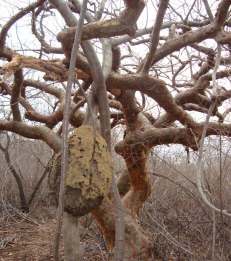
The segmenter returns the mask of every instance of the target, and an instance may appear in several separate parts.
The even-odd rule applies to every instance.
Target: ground
[[[1,243],[0,254],[0,260],[3,261],[7,260],[34,261],[39,261],[52,260],[52,253],[53,233],[55,226],[54,220],[49,220],[49,222],[42,224],[37,224],[32,222],[28,220],[12,220],[6,225],[3,223],[1,223],[0,228],[0,239]]]
[[[45,220],[37,219],[26,216],[10,216],[9,218],[3,217],[0,218],[0,261],[9,261],[13,260],[22,261],[40,261],[53,260],[53,251],[54,237],[56,226],[56,222],[55,218],[50,218]],[[85,238],[81,242],[81,246],[85,248],[86,255],[83,260],[95,261],[100,260],[105,260],[105,253],[102,249],[99,243],[92,237],[86,234],[85,233]],[[60,250],[61,261],[63,261],[63,245],[61,245]]]

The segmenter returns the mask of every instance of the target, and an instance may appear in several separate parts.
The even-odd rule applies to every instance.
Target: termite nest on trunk
[[[64,211],[78,217],[86,214],[96,207],[99,206],[103,199],[108,193],[110,188],[112,176],[112,160],[105,141],[100,134],[89,125],[84,125],[75,129],[69,138],[68,145],[69,145],[68,154],[68,170],[65,177]],[[50,169],[48,181],[49,187],[58,203],[58,199],[61,170],[61,153],[54,155],[54,156],[50,163]]]

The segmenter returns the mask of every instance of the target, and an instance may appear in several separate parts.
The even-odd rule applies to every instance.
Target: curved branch
[[[36,8],[41,5],[46,1],[44,0],[39,0],[31,4],[25,8],[24,8],[15,15],[12,17],[10,19],[3,27],[0,33],[0,50],[4,49],[6,38],[7,34],[10,29],[12,25],[24,16],[28,14],[28,13],[32,11]]]
[[[183,125],[187,125],[191,127],[196,127],[196,122],[192,119],[190,115],[185,112],[181,107],[177,105],[169,91],[163,81],[147,75],[143,76],[138,74],[123,75],[112,73],[109,77],[107,81],[108,88],[109,90],[113,89],[129,90],[129,89],[133,90],[137,90],[141,91],[146,94],[152,98],[163,108],[171,115],[175,117],[175,119],[179,120]]]
[[[34,139],[42,140],[48,144],[56,153],[60,152],[61,148],[61,138],[48,128],[44,126],[32,126],[22,122],[14,121],[10,121],[0,120],[0,130],[4,130],[16,133],[22,136],[27,138]]]

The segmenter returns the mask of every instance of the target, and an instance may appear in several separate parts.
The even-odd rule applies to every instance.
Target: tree
[[[128,178],[120,177],[118,184],[124,209],[125,231],[125,260],[146,260],[150,258],[151,239],[138,223],[137,218],[141,209],[151,192],[151,186],[147,161],[152,148],[158,145],[171,144],[180,144],[188,148],[202,152],[204,137],[212,135],[231,136],[231,125],[226,122],[230,108],[222,105],[231,97],[231,93],[228,87],[230,71],[229,65],[231,61],[230,50],[230,0],[216,1],[213,5],[207,1],[185,1],[181,6],[166,0],[154,1],[132,0],[124,0],[124,7],[113,1],[91,1],[85,17],[81,40],[81,49],[77,54],[75,87],[71,94],[71,111],[68,119],[73,127],[77,128],[86,122],[87,114],[82,108],[86,102],[92,113],[97,114],[100,120],[102,136],[108,141],[107,117],[105,105],[109,104],[111,129],[121,124],[125,126],[126,131],[123,138],[113,149],[122,156],[126,164]],[[43,140],[57,153],[61,151],[60,124],[63,118],[65,92],[72,47],[76,30],[77,18],[81,9],[81,2],[74,0],[67,3],[61,0],[39,0],[22,9],[4,24],[0,33],[0,56],[3,64],[2,69],[3,77],[0,83],[1,101],[5,103],[4,113],[1,113],[0,130],[13,132],[28,138]],[[18,52],[6,42],[9,31],[18,21],[31,14],[31,32],[41,46],[38,51],[30,49],[30,55],[25,54],[25,46]],[[101,228],[109,249],[113,249],[115,241],[115,209],[110,192],[91,212]],[[62,30],[56,35],[59,47],[53,38],[49,43],[50,31],[47,20],[52,23],[59,13],[64,20],[66,28]],[[140,28],[143,20],[138,20],[144,13],[144,8],[157,8],[153,23],[150,27]],[[205,203],[215,211],[221,211],[225,214],[231,215],[224,210],[220,210],[207,200],[202,187],[200,176],[198,174],[198,188]],[[41,111],[41,107],[34,105],[41,97],[46,100],[49,106],[47,111]],[[92,43],[97,47],[102,45],[103,47],[97,58]],[[205,121],[200,121],[197,113],[190,112],[198,112],[208,116]],[[104,70],[99,69],[99,60],[102,56],[104,61]],[[121,180],[126,180],[125,191],[120,190]],[[152,22],[150,11],[146,22]],[[107,89],[107,96],[103,95],[104,85]],[[89,102],[88,94],[91,98]]]
[[[34,200],[38,191],[39,191],[41,185],[46,176],[48,171],[48,167],[43,166],[44,170],[42,174],[39,178],[34,187],[31,194],[28,199],[27,201],[27,199],[25,191],[25,185],[23,185],[23,182],[20,168],[15,167],[15,158],[13,161],[10,151],[15,150],[15,148],[11,148],[14,144],[15,142],[13,138],[7,133],[2,132],[1,135],[0,150],[2,153],[6,163],[8,171],[11,173],[17,185],[18,192],[20,201],[20,207],[23,212],[28,213],[30,209],[31,204]],[[38,159],[40,164],[41,164],[41,162],[39,157]],[[20,147],[22,148],[22,144]],[[37,150],[38,152],[38,148],[36,148]]]
[[[12,163],[9,152],[10,138],[8,134],[6,136],[6,144],[5,146],[0,143],[0,149],[4,155],[5,161],[7,162],[9,169],[13,176],[16,182],[19,192],[20,202],[22,211],[29,212],[29,205],[27,202],[26,197],[24,191],[23,184],[20,175],[15,168]]]

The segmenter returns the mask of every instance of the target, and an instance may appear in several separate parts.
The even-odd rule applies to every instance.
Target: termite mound
[[[64,210],[69,213],[75,216],[82,216],[88,213],[102,202],[103,198],[108,194],[111,182],[112,174],[112,163],[110,153],[108,152],[106,142],[98,132],[88,125],[84,125],[76,129],[75,129],[69,138],[69,142],[68,170],[65,177]],[[50,172],[48,180],[49,186],[55,197],[57,202],[59,190],[61,167],[61,154],[55,154],[50,164]]]

